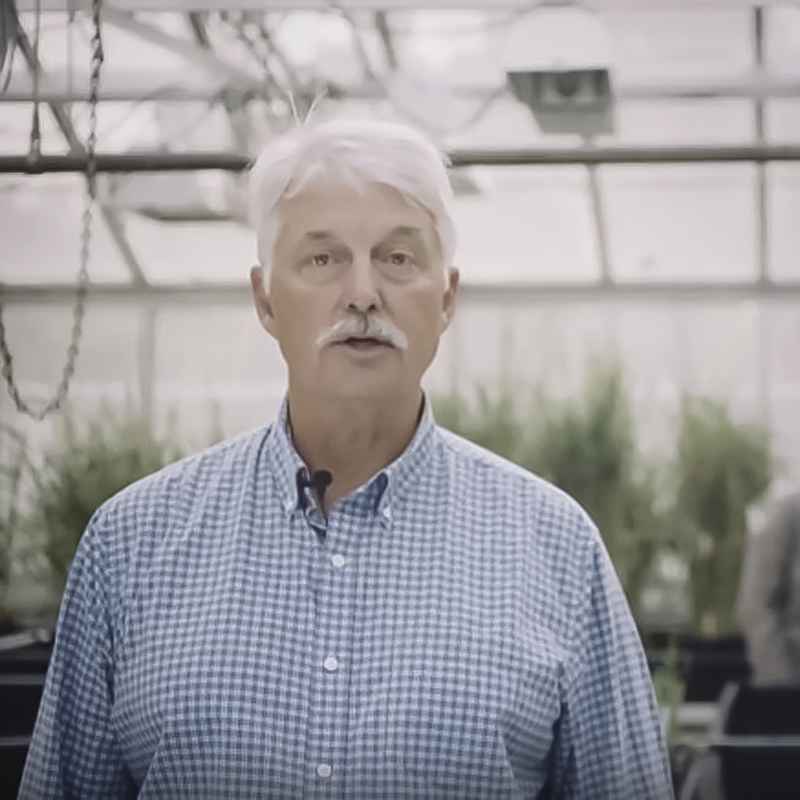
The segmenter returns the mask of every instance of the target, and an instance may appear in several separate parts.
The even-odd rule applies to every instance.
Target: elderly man
[[[139,798],[562,798],[654,800],[671,797],[670,778],[657,708],[640,641],[612,566],[596,529],[578,505],[548,483],[436,427],[420,382],[453,315],[458,286],[449,182],[442,156],[424,136],[398,123],[337,120],[300,127],[269,145],[252,171],[260,263],[250,274],[260,323],[278,342],[288,366],[288,393],[276,422],[264,430],[229,441],[157,473],[120,493],[96,513],[77,551],[61,611],[56,644],[20,797]]]

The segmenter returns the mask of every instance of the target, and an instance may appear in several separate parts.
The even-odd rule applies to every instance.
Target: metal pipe
[[[452,167],[479,166],[544,166],[634,164],[719,163],[786,161],[800,161],[800,145],[761,145],[666,147],[618,147],[563,149],[456,150],[450,153]],[[126,153],[100,153],[97,157],[97,171],[103,173],[159,172],[213,170],[240,172],[248,168],[253,157],[223,152],[130,152]],[[48,155],[32,161],[27,155],[0,155],[0,173],[36,174],[53,173],[80,173],[86,171],[86,157],[78,155]]]
[[[373,10],[401,11],[424,10],[438,11],[467,10],[485,11],[489,8],[501,11],[527,11],[533,6],[531,0],[429,0],[339,0],[335,4],[329,0],[114,0],[114,7],[131,11],[175,12],[228,10],[237,11],[297,11],[309,10],[328,12],[333,8],[356,11]],[[753,0],[669,0],[663,4],[670,8],[681,8],[693,10],[707,8],[749,8]],[[608,10],[639,9],[641,4],[633,0],[591,0],[585,4],[591,9]],[[92,0],[39,0],[43,11],[68,11],[72,5],[80,9],[86,9]],[[36,0],[17,0],[19,12],[35,10]],[[767,0],[766,4],[779,4],[779,0]]]
[[[688,282],[656,282],[634,281],[602,283],[598,279],[586,282],[556,283],[461,284],[459,295],[463,301],[517,305],[534,303],[569,302],[606,299],[639,301],[714,302],[746,301],[754,299],[776,302],[786,301],[795,304],[800,296],[800,282],[763,283],[759,281],[723,282],[706,281]],[[89,291],[89,304],[130,302],[136,304],[147,302],[156,305],[238,305],[252,302],[249,284],[243,280],[235,283],[165,284],[138,286],[123,283],[91,284]],[[6,306],[69,303],[74,297],[74,284],[34,284],[28,285],[0,284],[0,294]]]
[[[212,102],[227,94],[245,100],[268,96],[263,81],[214,76],[205,81],[198,81],[194,73],[183,74],[171,73],[168,77],[129,73],[117,73],[105,80],[99,98],[104,102]],[[655,102],[681,100],[748,99],[800,98],[800,80],[773,74],[758,76],[747,75],[716,81],[689,79],[658,83],[652,82],[616,81],[614,91],[619,102],[633,100]],[[71,87],[67,76],[49,75],[39,85],[38,100],[58,102],[86,102],[88,91],[88,77],[83,75],[73,78]],[[479,103],[503,88],[500,84],[486,82],[482,84],[449,84],[446,90],[455,97]],[[30,78],[24,75],[12,75],[9,86],[0,96],[0,103],[27,103],[36,99]],[[385,94],[374,85],[363,83],[359,85],[335,86],[336,96],[346,99],[365,100],[385,100]],[[273,54],[279,58],[273,42]]]

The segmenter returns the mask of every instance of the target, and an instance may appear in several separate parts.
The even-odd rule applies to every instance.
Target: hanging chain
[[[37,162],[41,156],[40,94],[40,79],[41,67],[39,59],[39,49],[41,34],[41,0],[36,0],[35,7],[35,27],[33,45],[32,79],[33,85],[33,104],[31,130],[28,159],[32,162]]]
[[[8,346],[3,318],[2,291],[0,287],[0,356],[2,360],[2,374],[7,384],[8,391],[18,411],[40,421],[53,412],[59,410],[66,396],[75,372],[84,318],[89,279],[88,268],[91,250],[91,239],[94,205],[96,196],[97,174],[96,149],[100,72],[104,57],[101,26],[101,16],[102,0],[92,0],[91,15],[93,27],[90,81],[88,102],[89,108],[89,128],[86,146],[86,191],[80,238],[79,261],[72,329],[61,380],[53,397],[43,408],[35,409],[22,398],[13,374],[13,359]],[[39,70],[38,59],[33,69]],[[32,135],[38,133],[34,128]]]

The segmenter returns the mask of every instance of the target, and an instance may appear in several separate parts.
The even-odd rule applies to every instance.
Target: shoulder
[[[582,506],[568,494],[545,479],[510,461],[439,426],[438,431],[447,458],[462,486],[469,485],[471,490],[484,495],[501,496],[510,509],[523,507],[535,510],[539,514],[551,514],[569,524],[588,531],[594,530],[594,524]]]
[[[451,477],[452,492],[456,495],[458,505],[476,508],[501,537],[517,537],[539,565],[582,575],[605,550],[597,528],[585,509],[571,496],[545,479],[443,428],[437,428]]]
[[[151,511],[158,508],[175,512],[209,491],[233,483],[253,468],[271,428],[266,428],[227,440],[171,464],[133,483],[108,500],[100,509],[101,516],[107,519],[123,518],[129,515]]]
[[[272,428],[268,427],[227,440],[171,464],[131,484],[106,501],[95,513],[81,542],[81,549],[102,550],[112,572],[126,571],[133,565],[150,559],[163,541],[173,533],[186,528],[196,516],[222,514],[227,506],[233,506],[256,472],[261,452]]]

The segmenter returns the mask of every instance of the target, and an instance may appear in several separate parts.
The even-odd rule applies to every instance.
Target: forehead
[[[343,238],[358,237],[379,238],[392,232],[408,236],[416,235],[425,240],[435,241],[435,225],[433,215],[425,208],[392,186],[372,181],[354,181],[344,176],[328,175],[313,179],[292,195],[282,198],[278,205],[281,238],[292,240],[322,238],[322,234]]]

